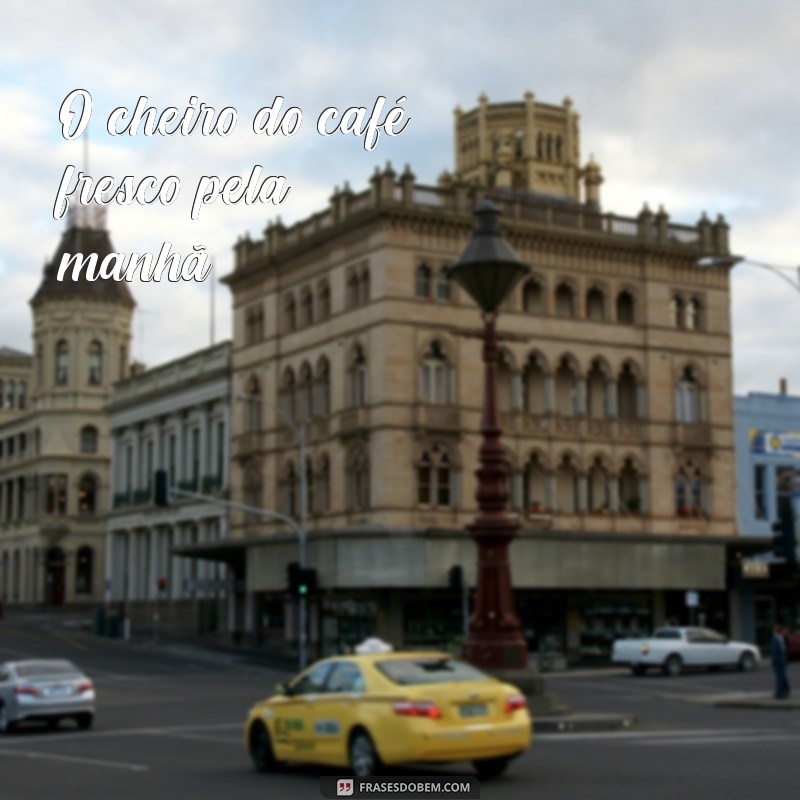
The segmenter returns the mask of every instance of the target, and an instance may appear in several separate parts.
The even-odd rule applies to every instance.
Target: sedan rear
[[[10,732],[20,723],[31,721],[45,721],[53,728],[63,719],[73,719],[81,729],[91,728],[95,712],[95,690],[92,681],[71,662],[63,660],[37,660],[29,661],[8,662],[0,666],[0,733]]]

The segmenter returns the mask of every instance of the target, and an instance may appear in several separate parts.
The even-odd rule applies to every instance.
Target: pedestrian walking
[[[772,641],[771,655],[772,665],[775,681],[775,699],[787,699],[790,694],[790,688],[787,673],[788,654],[784,629],[782,625],[776,625]]]

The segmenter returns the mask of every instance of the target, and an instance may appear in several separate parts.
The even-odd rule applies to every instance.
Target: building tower
[[[2,592],[9,603],[57,606],[67,603],[96,602],[103,597],[105,515],[110,507],[110,447],[108,418],[105,409],[113,382],[126,377],[134,302],[126,284],[108,279],[87,280],[84,271],[76,282],[69,271],[60,282],[57,275],[63,254],[96,255],[98,264],[114,249],[105,226],[105,209],[79,207],[71,209],[64,234],[51,260],[45,263],[41,282],[30,302],[33,314],[33,353],[28,384],[30,401],[7,422],[0,423],[0,439],[16,442],[13,458],[0,461],[2,521],[0,525],[0,557],[6,564]]]

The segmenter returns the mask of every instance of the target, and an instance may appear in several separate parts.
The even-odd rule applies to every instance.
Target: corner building
[[[528,92],[522,102],[493,104],[483,95],[475,109],[455,112],[455,170],[442,173],[435,185],[420,185],[410,170],[376,169],[366,190],[335,189],[328,207],[290,227],[270,222],[259,241],[246,236],[235,245],[235,269],[227,278],[234,304],[232,486],[234,499],[299,517],[301,470],[306,476],[310,564],[318,569],[322,590],[311,617],[311,636],[322,653],[374,632],[411,646],[447,644],[462,630],[460,594],[447,582],[451,566],[462,564],[468,586],[474,585],[476,551],[464,528],[474,517],[483,377],[478,308],[445,275],[471,238],[474,207],[487,195],[502,208],[501,225],[516,252],[533,270],[502,308],[498,329],[506,338],[499,380],[513,509],[525,527],[510,549],[517,607],[532,649],[559,649],[575,659],[606,655],[613,639],[686,614],[686,591],[700,592],[697,613],[708,624],[727,629],[730,611],[725,593],[727,549],[736,535],[728,269],[697,267],[699,257],[729,254],[727,223],[702,217],[695,225],[675,224],[662,208],[627,219],[604,211],[601,204],[602,171],[592,158],[581,162],[579,117],[568,99],[561,106],[540,103]],[[295,537],[240,513],[232,518],[232,535],[244,554],[250,633],[282,624],[289,640],[295,636],[291,609],[283,609],[287,562],[297,559]],[[300,431],[306,431],[306,462],[300,463]]]
[[[70,209],[66,229],[52,259],[45,263],[41,282],[30,302],[33,315],[33,355],[0,348],[0,381],[4,398],[0,408],[0,598],[10,606],[48,607],[93,605],[104,598],[105,520],[111,501],[109,481],[111,454],[108,417],[105,410],[113,382],[127,377],[134,301],[126,284],[104,279],[56,280],[62,254],[97,254],[98,262],[115,250],[105,226],[104,208],[80,207]]]

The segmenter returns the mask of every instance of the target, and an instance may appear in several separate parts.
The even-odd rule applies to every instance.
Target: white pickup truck
[[[754,670],[760,658],[757,647],[747,643],[730,641],[724,636],[709,629],[696,627],[664,627],[656,630],[652,637],[643,639],[622,639],[614,642],[612,652],[612,662],[629,666],[634,674],[641,675],[649,668],[660,668],[666,675],[677,676],[686,668],[707,668],[728,666],[747,671]]]

